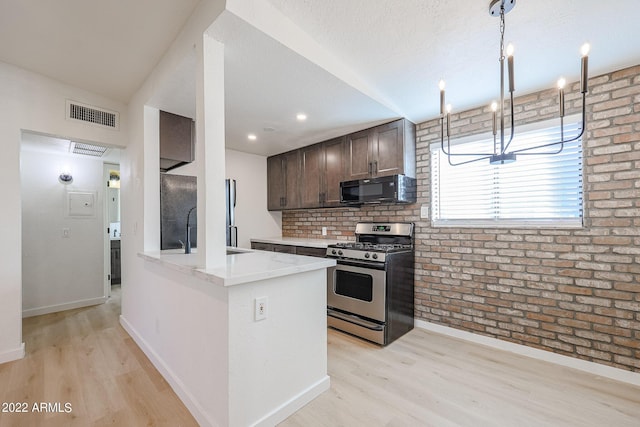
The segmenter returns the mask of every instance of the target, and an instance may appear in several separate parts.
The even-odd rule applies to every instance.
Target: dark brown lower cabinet
[[[276,252],[319,257],[325,257],[326,253],[326,248],[300,246],[277,244],[266,243],[260,242],[251,242],[251,249]]]
[[[121,284],[121,240],[111,240],[111,285]]]

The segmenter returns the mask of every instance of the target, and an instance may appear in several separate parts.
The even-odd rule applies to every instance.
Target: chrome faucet
[[[190,254],[191,252],[191,234],[190,217],[191,213],[195,208],[196,210],[196,206],[193,206],[188,212],[187,218],[186,233],[187,231],[186,239],[186,243],[184,244],[185,254]]]

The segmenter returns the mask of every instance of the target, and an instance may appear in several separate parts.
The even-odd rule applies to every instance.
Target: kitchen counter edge
[[[265,238],[251,238],[250,242],[260,243],[275,244],[291,246],[297,246],[317,248],[322,248],[326,249],[328,245],[347,242],[349,240],[323,239],[304,238],[284,237],[269,237]]]
[[[139,257],[145,260],[198,278],[222,286],[232,286],[322,269],[337,265],[334,259],[280,253],[248,250],[244,249],[242,254],[231,254],[226,256],[226,266],[204,269],[197,265],[197,254],[191,254],[152,252],[145,252],[137,253]]]

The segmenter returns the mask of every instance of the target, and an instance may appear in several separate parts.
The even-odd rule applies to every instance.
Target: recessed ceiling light
[[[305,121],[307,119],[307,115],[303,113],[299,113],[296,115],[296,119],[299,121]]]
[[[255,134],[248,134],[248,136],[247,136],[249,140],[254,141],[258,138],[257,137]]]

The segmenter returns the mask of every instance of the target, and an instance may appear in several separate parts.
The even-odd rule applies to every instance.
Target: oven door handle
[[[378,263],[374,262],[361,262],[349,260],[340,259],[336,259],[337,266],[344,265],[363,268],[370,269],[381,270],[385,270],[385,263],[383,262]]]
[[[378,331],[382,331],[384,330],[383,326],[372,322],[367,321],[358,317],[351,315],[344,314],[340,312],[335,311],[331,309],[327,309],[327,315],[344,321],[350,323],[372,330]]]

